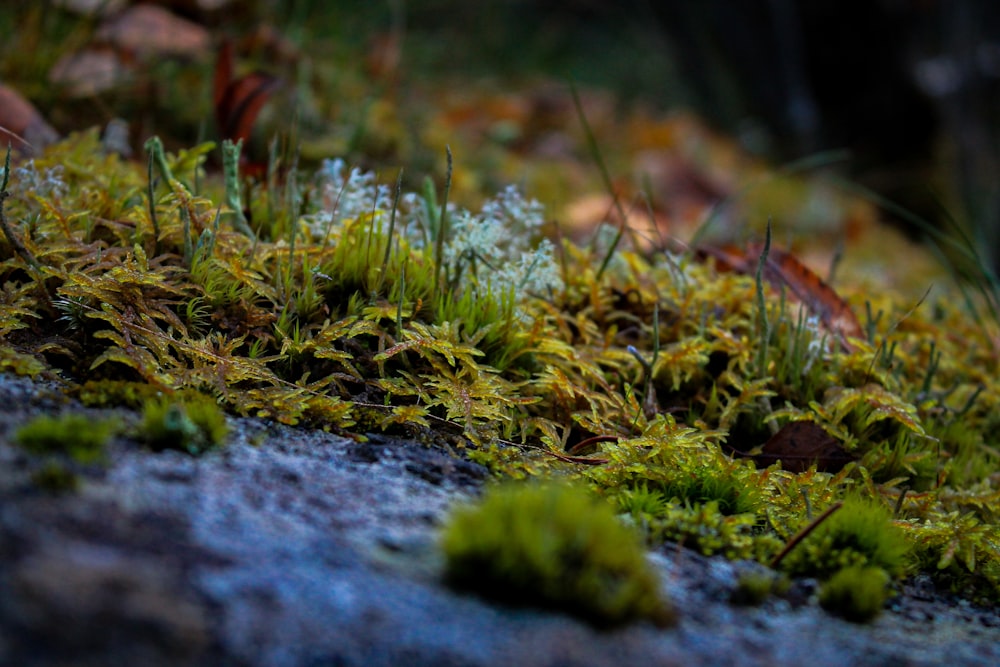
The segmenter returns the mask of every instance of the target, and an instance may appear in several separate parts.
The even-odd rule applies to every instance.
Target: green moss
[[[722,554],[731,559],[747,559],[754,558],[760,545],[755,538],[753,530],[757,522],[754,516],[748,513],[729,515],[720,511],[718,500],[694,505],[679,505],[669,502],[664,494],[641,487],[634,490],[626,490],[616,497],[619,508],[629,516],[644,532],[651,544],[674,542],[695,550],[704,555]]]
[[[18,352],[7,346],[0,346],[0,372],[11,372],[20,376],[26,376],[34,378],[43,372],[47,369],[46,365],[33,355],[29,355]],[[2,324],[0,324],[0,329],[2,329]]]
[[[880,614],[888,595],[889,576],[882,568],[867,566],[851,566],[838,571],[820,588],[819,601],[823,609],[856,623],[866,623],[872,621]]]
[[[733,604],[748,606],[760,606],[771,594],[782,595],[787,591],[790,585],[789,578],[769,571],[756,570],[742,572],[737,580],[737,584],[731,593],[730,600]]]
[[[141,408],[147,401],[156,397],[160,392],[156,387],[144,382],[113,380],[89,380],[71,392],[85,405],[96,408],[117,407]]]
[[[228,432],[224,415],[211,397],[203,397],[199,399],[189,398],[185,400],[169,398],[161,398],[148,401],[144,406],[140,437],[155,451],[174,449],[197,455],[223,443]]]
[[[80,463],[93,463],[101,461],[105,456],[107,444],[116,427],[113,421],[93,418],[79,413],[68,413],[55,416],[41,416],[36,418],[19,428],[14,435],[14,441],[26,450],[39,455],[65,455]]]
[[[37,487],[50,493],[57,494],[69,493],[78,490],[80,483],[79,477],[62,463],[58,461],[49,459],[31,474],[31,480]]]
[[[657,577],[649,566],[637,535],[615,516],[608,505],[575,488],[552,485],[508,485],[489,489],[479,505],[457,509],[443,532],[442,545],[447,561],[446,579],[453,585],[505,603],[555,609],[575,614],[599,626],[612,626],[643,618],[662,624],[671,622],[674,613],[660,595]]]
[[[889,510],[876,502],[856,497],[849,497],[842,506],[805,538],[782,562],[783,568],[791,574],[826,578],[847,567],[877,567],[894,576],[903,575],[906,565],[906,559],[910,546],[904,533],[893,524]]]

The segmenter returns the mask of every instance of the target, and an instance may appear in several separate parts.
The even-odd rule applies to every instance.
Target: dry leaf
[[[768,253],[762,276],[774,289],[787,289],[791,297],[802,304],[823,323],[827,330],[837,336],[843,349],[849,351],[853,349],[848,338],[865,338],[864,333],[848,303],[842,298],[814,272],[789,253],[772,247]],[[744,251],[733,247],[717,247],[707,246],[699,247],[697,253],[702,258],[709,256],[715,258],[719,268],[749,275],[755,275],[763,246],[754,243]]]
[[[262,72],[256,71],[234,79],[234,58],[231,44],[227,42],[221,47],[215,70],[213,86],[213,100],[216,119],[221,137],[235,141],[249,139],[255,120],[261,109],[268,99],[281,85],[281,80]]]
[[[764,444],[759,453],[750,455],[759,467],[766,467],[780,460],[782,468],[788,471],[798,473],[808,470],[814,463],[819,471],[835,473],[855,459],[838,441],[827,433],[820,425],[810,421],[796,421],[785,425]]]

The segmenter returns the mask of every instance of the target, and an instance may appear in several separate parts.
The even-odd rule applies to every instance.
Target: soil
[[[878,619],[862,626],[828,615],[815,602],[815,581],[797,580],[788,593],[753,607],[730,602],[739,574],[761,565],[705,557],[671,544],[649,555],[681,616],[677,627],[663,629],[641,624],[604,632],[566,615],[501,606],[448,589],[442,582],[436,534],[451,505],[472,499],[490,476],[485,469],[450,452],[403,439],[374,435],[364,439],[278,425],[253,418],[229,418],[231,433],[226,446],[197,458],[173,451],[154,453],[125,436],[114,439],[106,465],[74,466],[81,482],[76,492],[43,491],[31,478],[43,463],[10,443],[16,426],[39,413],[84,409],[66,398],[56,385],[0,375],[0,665],[38,666],[51,665],[443,666],[576,665],[1000,665],[1000,613],[939,592],[924,576],[905,583]],[[137,421],[133,413],[115,411],[125,423]]]

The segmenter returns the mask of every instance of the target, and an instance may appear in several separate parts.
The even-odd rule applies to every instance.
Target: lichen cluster
[[[13,373],[56,376],[91,405],[142,404],[152,393],[199,395],[231,412],[338,430],[385,430],[457,446],[505,477],[563,475],[579,480],[644,531],[649,542],[678,541],[703,551],[769,561],[818,510],[851,496],[880,509],[908,546],[907,567],[886,569],[895,577],[920,569],[973,596],[995,598],[1000,590],[997,356],[990,323],[977,323],[954,295],[935,292],[915,308],[882,291],[837,288],[859,315],[864,335],[847,340],[831,331],[809,303],[762,281],[761,273],[723,271],[711,257],[671,250],[640,252],[609,245],[546,241],[541,207],[509,189],[475,212],[447,203],[447,183],[409,194],[333,162],[316,177],[273,168],[262,182],[239,181],[231,154],[225,179],[205,173],[211,144],[169,155],[152,143],[149,165],[131,164],[103,150],[95,131],[73,137],[9,171],[0,246],[0,368]],[[839,470],[802,462],[802,473],[753,455],[779,428],[808,421],[836,443],[844,457]],[[831,575],[821,541],[796,547],[816,559],[788,555],[798,574]]]

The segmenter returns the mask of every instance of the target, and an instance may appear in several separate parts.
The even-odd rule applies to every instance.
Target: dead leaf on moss
[[[281,85],[281,80],[264,72],[257,71],[238,77],[234,77],[234,58],[232,45],[227,42],[221,46],[215,69],[213,87],[213,103],[218,128],[222,137],[233,141],[249,139],[256,119],[261,109],[270,97]]]
[[[818,471],[836,473],[848,463],[855,459],[839,442],[825,431],[820,425],[810,421],[796,421],[785,425],[764,444],[759,453],[750,455],[759,467],[766,467],[780,461],[782,468],[790,472],[800,473],[808,470],[811,465],[815,464]]]
[[[866,338],[864,333],[848,303],[815,273],[790,253],[773,247],[768,252],[763,272],[763,279],[775,289],[786,289],[791,297],[805,306],[810,312],[818,317],[827,330],[836,335],[845,351],[854,350],[849,338]],[[752,244],[744,250],[729,246],[725,247],[701,246],[696,252],[701,258],[713,257],[720,269],[751,275],[755,274],[763,246],[759,244]]]

